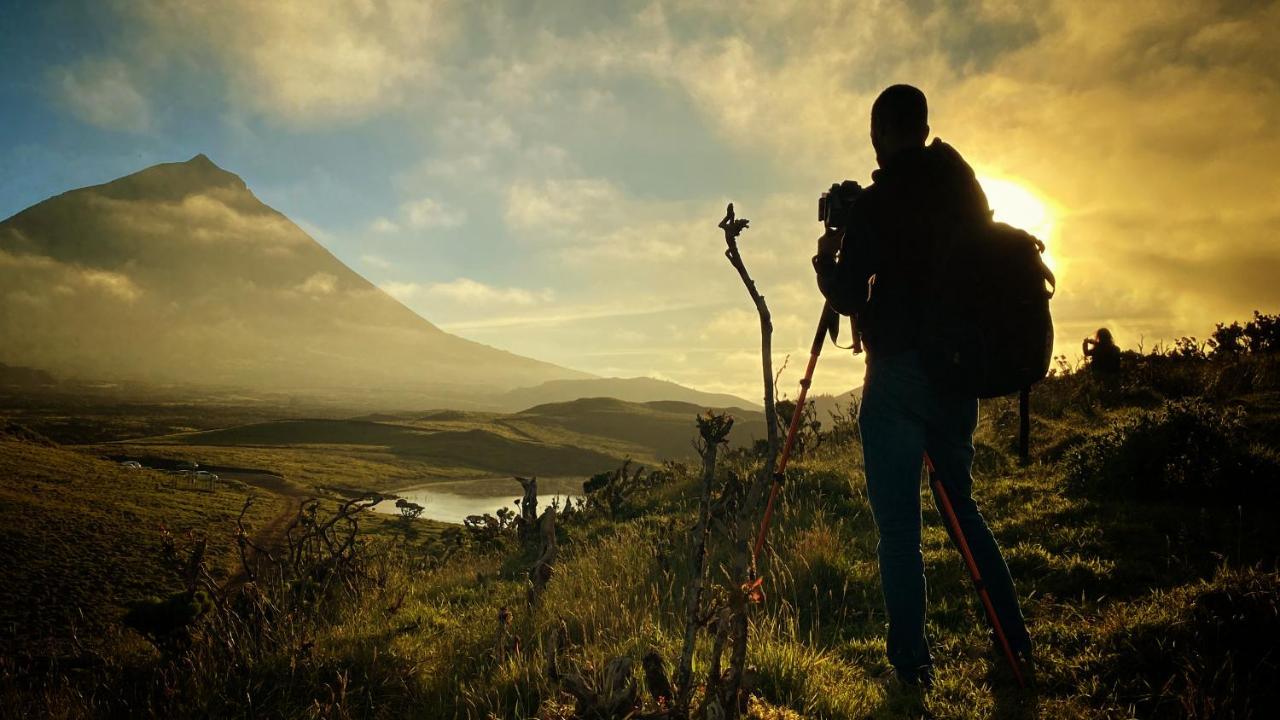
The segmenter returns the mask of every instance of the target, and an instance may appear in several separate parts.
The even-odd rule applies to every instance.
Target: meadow
[[[759,567],[765,593],[751,608],[749,716],[763,718],[1266,718],[1280,708],[1274,639],[1280,636],[1280,528],[1274,523],[1280,462],[1280,365],[1274,352],[1211,353],[1186,345],[1127,356],[1124,376],[1105,380],[1064,364],[1032,394],[1032,455],[1025,465],[1016,458],[1017,404],[1008,398],[984,403],[977,443],[975,494],[1007,556],[1037,648],[1037,684],[1019,690],[990,642],[971,583],[921,485],[937,683],[928,693],[897,685],[882,653],[885,624],[854,416],[827,418],[789,474],[776,524]],[[531,603],[530,571],[540,550],[510,518],[450,527],[399,518],[361,517],[358,542],[340,559],[297,563],[226,592],[177,623],[187,643],[148,639],[120,623],[129,597],[183,593],[180,574],[166,570],[157,536],[144,529],[162,519],[177,537],[173,552],[185,559],[201,536],[209,540],[208,564],[219,582],[235,574],[234,523],[246,490],[227,486],[208,494],[159,489],[150,477],[93,458],[115,444],[62,448],[12,436],[0,444],[4,475],[4,626],[30,629],[11,643],[0,671],[0,716],[572,718],[576,699],[566,692],[566,667],[597,685],[614,658],[657,654],[669,663],[679,656],[684,628],[689,542],[702,486],[695,466],[651,463],[606,498],[601,490],[557,519],[555,572]],[[589,447],[603,455],[596,472],[614,467],[626,429],[596,422],[521,420],[502,431],[490,417],[360,419],[401,428],[359,427],[374,437],[316,437],[317,443],[282,442],[282,427],[258,425],[128,440],[129,451],[202,455],[203,461],[274,468],[310,492],[327,486],[314,525],[365,489],[390,486],[443,458],[421,450],[419,432],[449,430],[438,423],[481,423],[487,433],[579,433],[600,427]],[[750,442],[723,451],[713,479],[718,495],[753,471],[760,458]],[[665,716],[637,666],[631,717]],[[63,632],[80,612],[110,642],[92,650]],[[712,599],[728,591],[721,568],[734,548],[716,540],[710,549]],[[246,521],[251,530],[267,522],[280,498],[262,492]],[[703,636],[694,659],[699,675],[711,663],[710,638]],[[342,580],[317,587],[313,579],[321,569]]]

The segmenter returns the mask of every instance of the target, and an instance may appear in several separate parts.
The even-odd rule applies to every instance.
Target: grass
[[[176,535],[208,534],[213,574],[226,578],[233,570],[235,520],[245,498],[244,489],[220,484],[213,492],[168,488],[169,477],[159,472],[127,469],[65,449],[0,439],[0,504],[4,509],[0,533],[0,567],[4,567],[0,591],[0,654],[59,655],[71,647],[84,645],[96,652],[115,652],[112,646],[137,647],[139,638],[122,634],[119,621],[128,603],[168,591],[174,580],[158,560],[162,526]],[[280,509],[273,500],[259,503],[247,519],[260,524]]]
[[[971,583],[922,487],[924,553],[930,588],[929,630],[937,664],[937,686],[923,694],[896,685],[883,655],[884,623],[871,519],[856,445],[825,444],[794,464],[761,569],[767,594],[753,616],[749,661],[754,668],[753,716],[761,718],[1268,718],[1280,707],[1274,638],[1280,635],[1280,531],[1269,504],[1193,502],[1194,493],[1165,496],[1096,492],[1072,479],[1090,471],[1081,454],[1126,452],[1113,435],[1149,425],[1162,403],[1197,385],[1186,378],[1109,395],[1077,373],[1037,387],[1034,462],[1023,468],[1012,456],[1016,416],[1006,399],[983,404],[975,493],[1013,571],[1040,660],[1037,691],[1018,691],[987,636]],[[358,596],[335,602],[321,618],[300,626],[297,642],[276,644],[236,667],[209,662],[198,676],[143,651],[134,636],[134,660],[111,660],[92,678],[105,688],[89,699],[69,675],[50,676],[35,687],[0,675],[6,700],[0,713],[115,714],[139,677],[180,694],[153,694],[149,714],[298,717],[567,718],[573,706],[548,676],[543,649],[560,626],[569,639],[562,660],[590,675],[619,653],[637,657],[654,648],[670,661],[679,652],[687,545],[698,485],[690,472],[678,470],[666,483],[631,498],[627,521],[590,513],[562,522],[556,571],[537,607],[527,608],[524,572],[533,554],[510,538],[483,544],[442,526],[380,518],[369,523],[367,539],[379,559],[379,582]],[[30,585],[35,548],[64,532],[49,523],[91,517],[77,532],[103,549],[160,515],[197,521],[239,506],[233,492],[187,497],[133,486],[135,476],[76,453],[24,443],[3,443],[0,457],[21,480],[5,484],[5,501],[26,503],[4,522],[44,528],[46,540],[25,540],[7,561],[4,587]],[[400,428],[361,444],[294,443],[281,447],[214,445],[163,440],[133,443],[249,467],[281,468],[310,484],[398,480],[428,465],[389,450],[400,435],[439,432],[450,423],[483,424],[495,433],[536,432],[552,411],[542,410],[537,422],[494,430],[495,418],[470,414],[375,420]],[[1217,411],[1232,412],[1233,447],[1271,469],[1280,417],[1280,391],[1251,380],[1246,394],[1204,398]],[[123,565],[103,550],[104,565],[162,584],[142,542]],[[521,649],[513,654],[499,634],[498,615],[505,607]],[[25,489],[43,474],[42,484],[65,493],[47,501]],[[94,564],[61,545],[69,567]],[[750,459],[739,452],[724,470],[746,470]],[[1175,447],[1182,424],[1160,429]],[[1197,474],[1178,476],[1183,490],[1194,489]],[[1114,454],[1103,454],[1097,467],[1114,468]],[[695,664],[708,662],[704,640]],[[30,574],[11,582],[14,566]]]

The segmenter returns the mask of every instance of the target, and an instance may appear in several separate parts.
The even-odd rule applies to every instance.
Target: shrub
[[[1150,500],[1166,499],[1206,504],[1229,502],[1257,494],[1264,474],[1259,460],[1253,457],[1243,443],[1243,419],[1241,411],[1220,411],[1199,400],[1168,401],[1160,409],[1138,412],[1067,452],[1065,460],[1068,485],[1075,491],[1091,495]]]
[[[1215,356],[1234,356],[1246,353],[1253,354],[1268,354],[1280,352],[1280,314],[1267,315],[1255,310],[1252,319],[1242,326],[1239,322],[1234,322],[1229,325],[1218,323],[1208,342]]]
[[[1115,611],[1100,622],[1100,640],[1095,647],[1102,665],[1100,681],[1123,703],[1136,705],[1141,718],[1224,718],[1267,717],[1279,699],[1274,679],[1280,669],[1273,643],[1280,631],[1280,575],[1252,570],[1225,570],[1211,581],[1185,586],[1167,593],[1154,593],[1147,601]]]

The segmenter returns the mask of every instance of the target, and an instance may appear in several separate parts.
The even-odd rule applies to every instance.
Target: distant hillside
[[[834,414],[847,412],[852,402],[861,400],[862,388],[858,387],[837,396],[825,394],[811,397],[815,410],[817,419],[822,422],[824,428],[829,428],[831,424],[831,416]]]
[[[346,266],[286,217],[259,201],[240,178],[199,155],[186,162],[158,165],[105,184],[66,192],[33,206],[0,223],[0,341],[7,363],[43,368],[59,376],[122,381],[240,387],[256,391],[299,392],[328,389],[372,393],[389,391],[460,398],[560,379],[584,379],[589,375],[516,355],[453,336],[430,324]]]
[[[536,386],[514,389],[494,399],[503,411],[516,411],[542,404],[564,402],[584,398],[613,398],[627,402],[680,401],[707,408],[739,407],[760,410],[762,405],[732,395],[702,392],[668,381],[644,377],[628,378],[596,378],[551,380]]]
[[[27,388],[35,388],[49,386],[56,384],[56,379],[47,372],[33,368],[18,366],[11,366],[0,362],[0,387],[9,386]]]
[[[649,448],[658,458],[667,459],[688,457],[693,454],[691,442],[695,435],[694,418],[708,408],[702,405],[672,401],[662,401],[639,404],[626,402],[612,398],[588,398],[568,402],[539,405],[512,416],[510,421],[552,425],[582,434],[619,440]],[[729,411],[735,418],[735,425],[730,437],[732,446],[750,445],[755,439],[766,437],[763,412],[733,408]]]
[[[438,468],[461,468],[496,474],[591,474],[614,466],[627,455],[625,449],[609,452],[611,448],[588,442],[556,442],[552,439],[511,433],[502,427],[470,423],[455,423],[418,427],[402,424],[353,420],[287,420],[157,438],[157,442],[194,446],[271,447],[364,447],[384,452],[403,460],[414,461]]]
[[[614,468],[627,458],[650,465],[669,459],[685,459],[694,455],[691,442],[696,435],[694,417],[707,409],[702,406],[674,401],[631,403],[609,398],[593,398],[537,406],[515,414],[442,411],[411,417],[404,414],[376,415],[344,420],[302,419],[252,423],[221,429],[159,436],[129,442],[133,448],[160,454],[180,449],[178,455],[207,463],[229,461],[222,453],[228,449],[255,449],[269,452],[243,456],[242,462],[271,463],[264,458],[276,451],[306,452],[297,459],[305,464],[322,464],[321,457],[336,453],[414,465],[433,477],[497,474],[586,475]],[[748,445],[766,434],[762,412],[730,407],[736,422],[731,438],[733,446]],[[395,480],[374,478],[373,483],[382,487]]]

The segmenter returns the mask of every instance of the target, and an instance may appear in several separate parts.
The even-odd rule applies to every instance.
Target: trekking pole
[[[931,458],[926,452],[924,459],[930,478],[931,487],[937,496],[947,523],[968,569],[986,613],[1009,664],[1020,687],[1025,688],[1026,684],[1021,670],[999,619],[996,613],[980,572],[974,559],[947,492],[940,479]]]
[[[782,450],[774,473],[772,486],[758,533],[752,551],[753,564],[763,547],[774,509],[777,497],[783,484],[784,474],[792,452],[804,410],[807,393],[827,334],[832,324],[839,322],[839,316],[828,304],[824,305],[811,348],[810,356],[803,377],[800,382],[800,389]]]

